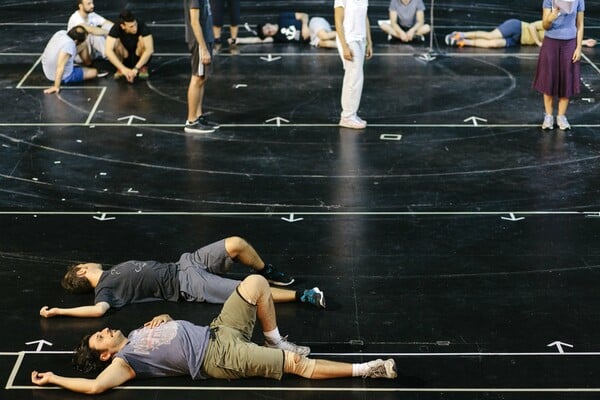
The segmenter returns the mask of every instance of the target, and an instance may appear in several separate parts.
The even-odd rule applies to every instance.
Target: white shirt
[[[101,27],[106,21],[106,19],[95,12],[88,14],[87,20],[82,17],[78,11],[75,11],[71,16],[68,21],[67,30],[69,30],[76,26],[81,25],[86,25],[96,27]]]
[[[345,37],[347,42],[354,41],[360,41],[365,40],[367,36],[366,27],[367,10],[368,6],[368,0],[335,0],[334,4],[334,8],[340,7],[344,7],[344,18],[343,25]]]

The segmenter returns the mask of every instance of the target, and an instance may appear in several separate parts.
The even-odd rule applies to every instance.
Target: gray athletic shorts
[[[224,305],[220,314],[211,323],[211,334],[202,367],[202,374],[213,378],[230,379],[249,377],[263,377],[281,379],[283,374],[284,354],[282,350],[260,346],[250,341],[256,319],[256,306],[247,303],[236,291],[229,298]]]
[[[310,45],[317,47],[319,42],[318,32],[323,29],[328,32],[332,31],[332,28],[329,22],[325,19],[321,17],[312,17],[309,22],[310,40]]]
[[[178,263],[180,287],[180,295],[183,300],[191,302],[204,302],[221,304],[225,302],[231,294],[235,292],[235,288],[239,285],[240,281],[224,278],[218,275],[227,272],[233,264],[233,260],[228,255],[225,249],[225,243],[224,239],[203,247],[192,253],[185,253],[181,255]]]

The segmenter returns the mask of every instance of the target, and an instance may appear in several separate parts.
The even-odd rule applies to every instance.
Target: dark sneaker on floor
[[[368,371],[363,375],[363,378],[383,378],[392,379],[397,377],[396,367],[394,359],[381,360],[383,359],[377,359],[367,363],[368,367]]]
[[[202,124],[203,125],[208,126],[214,129],[219,129],[220,127],[220,125],[219,124],[215,122],[210,120],[203,115],[198,118],[198,122]]]
[[[301,302],[306,303],[313,305],[318,308],[326,308],[324,293],[317,287],[310,289],[306,289],[300,298]]]
[[[291,342],[287,341],[287,336],[284,336],[279,342],[274,344],[269,342],[268,340],[265,340],[265,347],[274,348],[285,350],[298,354],[302,356],[308,356],[311,351],[310,347],[297,345]]]
[[[98,70],[97,74],[97,78],[103,78],[109,75],[109,72],[107,71],[102,70]]]
[[[272,265],[268,264],[259,272],[262,275],[272,284],[280,286],[287,286],[292,284],[295,280],[294,278],[286,275],[286,274],[275,269]]]
[[[215,129],[209,126],[200,123],[198,118],[196,121],[190,123],[186,122],[184,129],[185,133],[211,133],[215,131]]]

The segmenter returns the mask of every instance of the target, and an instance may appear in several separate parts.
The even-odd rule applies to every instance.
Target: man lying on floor
[[[194,379],[216,378],[233,379],[248,377],[263,377],[281,379],[284,373],[297,375],[310,379],[322,379],[348,377],[397,378],[396,367],[393,359],[372,361],[354,364],[307,358],[310,348],[293,344],[280,336],[276,321],[275,309],[267,280],[259,275],[251,275],[241,282],[225,303],[219,315],[209,326],[198,326],[186,321],[175,321],[165,314],[156,317],[126,337],[118,330],[105,329],[84,337],[75,351],[73,361],[84,373],[104,368],[95,379],[64,377],[48,372],[32,371],[31,380],[35,385],[53,384],[77,392],[92,394],[101,393],[136,378],[189,375]],[[266,338],[264,347],[250,341],[257,317]]]

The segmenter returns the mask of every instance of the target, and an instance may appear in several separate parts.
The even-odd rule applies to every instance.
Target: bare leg
[[[424,24],[417,30],[416,34],[419,35],[425,35],[430,33],[431,29],[431,28],[429,24]]]
[[[506,47],[506,40],[502,38],[498,39],[464,39],[463,42],[465,46],[477,47],[484,48],[502,48]]]
[[[569,102],[569,98],[559,98],[558,105],[557,115],[562,116],[563,116],[566,114]]]
[[[91,79],[96,78],[98,72],[97,69],[94,68],[82,67],[84,76],[84,80],[88,80]]]
[[[271,287],[271,294],[273,298],[274,303],[295,302],[296,300],[296,292],[293,290]]]
[[[485,39],[490,40],[497,39],[501,39],[503,38],[502,34],[498,28],[495,29],[491,31],[475,31],[461,32],[466,39]]]
[[[213,31],[214,39],[216,40],[220,40],[221,36],[222,27],[220,26],[214,26],[213,24]]]
[[[263,332],[271,331],[277,328],[275,308],[269,285],[266,279],[259,275],[250,275],[241,282],[238,288],[238,292],[248,303],[256,305],[257,309],[256,314],[259,322],[262,328]]]
[[[261,271],[265,266],[264,262],[252,246],[243,238],[236,236],[225,238],[225,250],[231,258],[257,271]]]
[[[548,115],[553,115],[553,96],[548,95],[544,94],[543,96],[545,112]]]
[[[199,108],[201,110],[202,105],[203,93],[204,86],[206,79],[203,77],[196,75],[192,75],[190,81],[188,89],[188,116],[187,118],[190,122],[196,120],[199,115],[202,115],[197,113]]]
[[[238,27],[237,25],[235,26],[230,26],[230,31],[231,39],[237,39],[238,33]]]
[[[352,364],[348,363],[336,362],[327,360],[317,359],[314,371],[310,379],[325,379],[347,377],[352,377]]]

